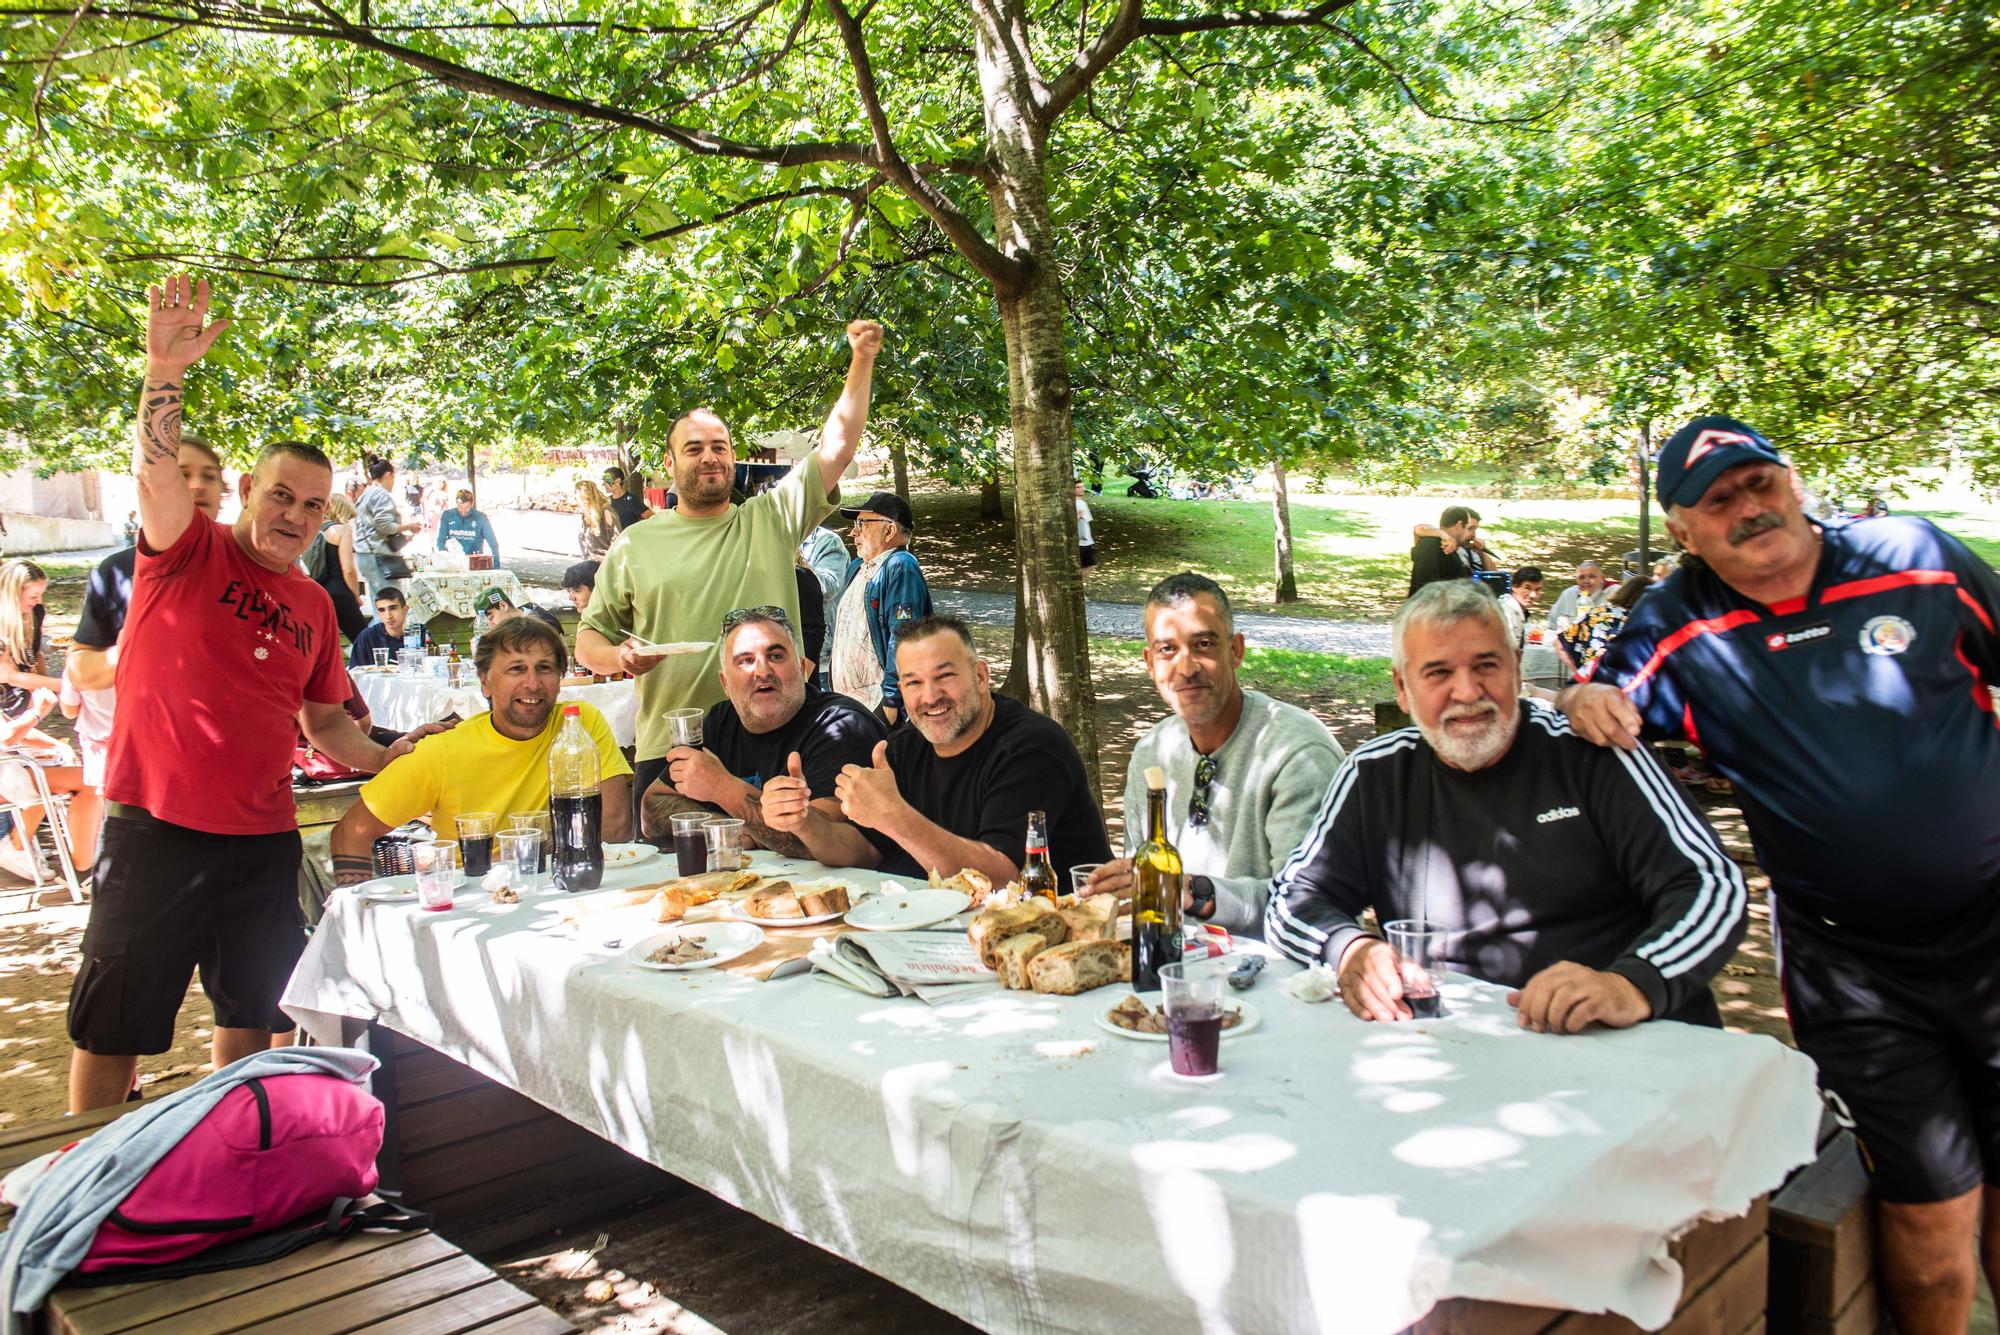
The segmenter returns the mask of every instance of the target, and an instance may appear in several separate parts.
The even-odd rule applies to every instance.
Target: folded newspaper
[[[808,957],[814,974],[877,997],[916,996],[928,1002],[958,998],[968,985],[998,985],[997,975],[980,963],[976,952],[963,932],[857,932],[817,941]]]

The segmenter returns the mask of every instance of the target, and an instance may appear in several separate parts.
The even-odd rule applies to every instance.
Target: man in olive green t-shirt
[[[846,329],[852,355],[843,392],[829,413],[817,447],[775,487],[737,507],[729,504],[736,460],[729,428],[713,411],[700,407],[681,416],[669,434],[669,454],[679,505],[627,529],[606,554],[576,638],[576,659],[600,674],[627,672],[638,678],[639,712],[634,791],[642,794],[663,769],[669,744],[664,715],[669,708],[706,707],[721,700],[719,650],[669,657],[641,652],[641,645],[716,640],[723,616],[741,607],[779,605],[797,623],[800,613],[793,557],[801,541],[839,501],[839,479],[852,460],[864,433],[882,327],[873,321],[857,320]]]

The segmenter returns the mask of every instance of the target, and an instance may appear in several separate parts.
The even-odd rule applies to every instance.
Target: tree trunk
[[[1072,738],[1087,766],[1095,796],[1101,794],[1094,704],[1073,499],[1072,403],[1064,333],[1065,313],[1047,191],[1048,162],[1044,89],[1024,41],[1029,27],[1024,0],[972,0],[976,52],[990,152],[986,185],[993,213],[994,247],[1020,267],[1007,281],[994,283],[1008,362],[1017,551],[1013,659],[1004,689],[1056,721]]]
[[[888,439],[888,450],[892,467],[893,489],[896,495],[906,503],[909,499],[909,491],[907,449],[900,434],[891,433]]]
[[[1273,456],[1273,502],[1275,535],[1276,603],[1298,602],[1286,476],[1282,460]]]
[[[1652,563],[1650,547],[1650,517],[1651,499],[1649,495],[1650,419],[1641,422],[1638,445],[1639,535],[1638,549],[1641,573],[1650,576]]]
[[[629,418],[621,417],[614,420],[614,448],[616,465],[622,473],[629,474],[637,465],[633,444],[636,437],[636,430]]]
[[[1039,266],[1025,293],[1000,304],[1009,365],[1010,408],[1013,426],[1017,567],[1014,660],[1005,688],[1062,725],[1076,743],[1096,786],[1098,777],[1095,722],[1073,493],[1071,402],[1060,287],[1052,266]]]
[[[981,495],[979,516],[982,520],[997,521],[1004,521],[1004,513],[998,469],[981,480]]]
[[[467,487],[473,494],[473,504],[476,509],[478,504],[477,493],[477,483],[475,449],[473,445],[468,444],[466,448],[466,459]]]

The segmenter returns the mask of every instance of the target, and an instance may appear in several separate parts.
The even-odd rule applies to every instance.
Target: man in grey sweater
[[[1145,660],[1162,699],[1173,712],[1138,742],[1130,763],[1123,805],[1127,846],[1145,839],[1145,770],[1156,765],[1167,773],[1167,836],[1181,854],[1189,883],[1183,911],[1239,934],[1260,936],[1272,876],[1304,836],[1344,755],[1327,730],[1310,712],[1241,687],[1236,678],[1245,650],[1244,636],[1235,632],[1229,598],[1213,580],[1185,571],[1156,584],[1145,605]],[[1095,872],[1085,892],[1130,895],[1133,885],[1131,861],[1120,858]]]

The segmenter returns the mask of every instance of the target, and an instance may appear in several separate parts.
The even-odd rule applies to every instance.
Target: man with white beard
[[[1334,780],[1307,835],[1276,876],[1266,912],[1266,939],[1296,959],[1336,967],[1342,997],[1357,1018],[1384,1022],[1414,1018],[1391,950],[1356,921],[1370,907],[1380,922],[1419,918],[1438,933],[1436,959],[1447,969],[1508,986],[1522,1028],[1576,1034],[1592,1024],[1624,1028],[1655,1017],[1720,1026],[1709,982],[1730,958],[1744,931],[1745,884],[1715,836],[1648,752],[1596,747],[1575,736],[1560,712],[1520,695],[1518,658],[1496,599],[1471,580],[1430,584],[1406,601],[1392,627],[1392,673],[1398,701],[1417,723],[1353,750]]]

